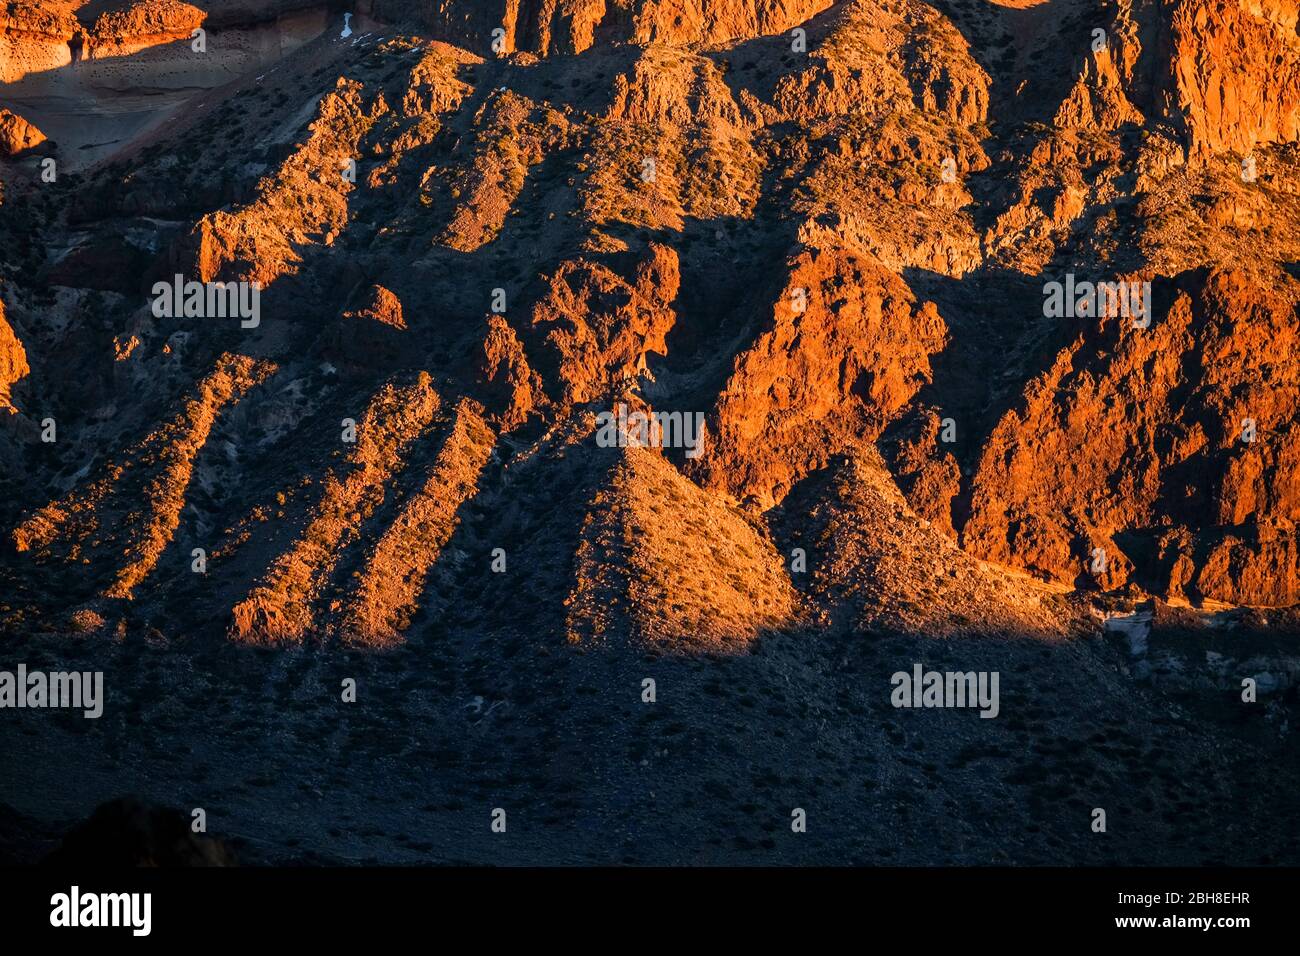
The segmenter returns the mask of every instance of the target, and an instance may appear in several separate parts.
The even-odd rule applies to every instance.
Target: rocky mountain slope
[[[362,3],[54,0],[0,6],[0,170],[0,626],[16,641],[92,640],[92,656],[143,644],[223,659],[251,646],[345,660],[357,649],[453,670],[444,689],[521,714],[573,663],[597,687],[643,660],[736,667],[772,692],[763,649],[830,719],[857,720],[844,692],[801,668],[843,659],[869,674],[881,652],[845,649],[891,635],[913,654],[992,655],[1014,671],[1042,650],[1072,658],[1122,726],[1121,653],[1098,642],[1113,614],[1152,614],[1171,636],[1214,629],[1242,660],[1265,660],[1278,701],[1296,688],[1290,645],[1300,593],[1300,377],[1300,37],[1295,0],[775,0],[372,0]],[[232,283],[257,314],[159,308],[158,283]],[[619,801],[622,746],[603,740],[602,814]],[[574,713],[521,740],[519,753],[545,753]],[[975,818],[954,825],[970,849],[989,835]],[[1133,717],[1151,734],[1164,705],[1143,701]],[[547,757],[554,780],[580,755]],[[1249,746],[1276,744],[1274,722]]]

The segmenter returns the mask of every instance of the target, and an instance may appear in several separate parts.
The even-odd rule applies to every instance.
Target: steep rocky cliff
[[[386,647],[419,637],[435,609],[499,604],[493,560],[526,564],[530,612],[508,626],[571,641],[743,647],[764,631],[851,626],[941,632],[1073,633],[1088,601],[1119,593],[1201,605],[1293,606],[1300,588],[1296,349],[1300,245],[1296,7],[1281,0],[980,5],[909,0],[550,0],[542,3],[378,0],[348,14],[317,3],[8,4],[3,15],[6,148],[0,390],[8,409],[5,573],[29,594],[66,592],[116,627],[159,627],[167,614],[192,613],[198,630],[248,643],[342,640]],[[48,96],[81,96],[93,112],[162,89],[169,103],[83,152],[62,137],[23,155],[68,117]],[[156,283],[257,290],[257,316],[159,309]],[[1050,297],[1067,280],[1071,289],[1115,282],[1133,311]],[[21,616],[59,628],[67,603],[36,598]],[[934,586],[923,553],[955,573]]]

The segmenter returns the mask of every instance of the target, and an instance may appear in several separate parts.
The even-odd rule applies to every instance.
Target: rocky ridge
[[[557,633],[713,644],[842,617],[844,580],[897,572],[867,589],[877,600],[940,610],[857,619],[855,626],[944,630],[945,592],[904,593],[906,559],[845,542],[833,512],[866,507],[851,486],[869,484],[885,512],[905,497],[908,532],[973,578],[999,628],[1041,632],[1042,615],[1017,616],[1030,577],[1048,594],[1148,593],[1167,601],[1287,608],[1297,600],[1295,389],[1285,358],[1296,340],[1295,219],[1295,9],[1285,3],[1069,5],[1055,25],[1037,7],[984,10],[909,0],[511,3],[448,2],[416,8],[376,1],[348,38],[331,31],[284,46],[272,73],[244,73],[52,190],[16,161],[3,207],[10,233],[41,220],[49,237],[32,274],[8,258],[3,332],[11,577],[76,575],[92,612],[129,629],[191,600],[233,640],[258,643],[340,638],[389,646],[421,629],[421,609],[482,600],[460,562],[500,545],[480,508],[546,509],[509,476],[597,437],[593,416],[617,406],[703,416],[704,454],[643,447],[577,478],[590,497],[565,504],[567,566],[538,598]],[[83,37],[81,58],[133,61],[207,23],[212,41],[309,8],[144,4],[8,6],[6,63],[42,62],[41,44]],[[668,566],[693,568],[698,546],[653,528],[657,493],[673,495],[722,541],[756,607],[712,623],[674,597]],[[264,318],[256,328],[151,315],[148,288],[174,276],[259,284]],[[1151,284],[1150,324],[1112,315],[1043,316],[1044,289],[1065,276]],[[796,512],[790,496],[821,482],[838,497],[811,510],[832,522],[800,572],[768,520]],[[158,460],[143,511],[121,483]],[[211,587],[187,568],[194,547],[212,555]],[[57,382],[54,369],[71,348],[85,374]],[[41,448],[38,423],[53,412],[63,437]],[[120,398],[143,382],[156,383],[150,401],[131,408]],[[605,596],[638,593],[615,627]],[[340,421],[355,422],[356,445],[339,444]],[[1077,614],[1061,605],[1055,632],[1069,631]],[[79,413],[75,380],[94,389]]]

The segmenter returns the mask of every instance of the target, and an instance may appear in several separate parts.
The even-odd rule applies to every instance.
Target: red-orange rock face
[[[1230,152],[1246,154],[1256,147],[1300,140],[1300,37],[1297,33],[1297,6],[1286,0],[1187,0],[1177,6],[1171,19],[1169,44],[1172,49],[1174,114],[1183,120],[1194,154]]]
[[[1070,582],[1086,577],[1111,587],[1132,578],[1157,590],[1236,603],[1289,604],[1295,600],[1296,564],[1289,546],[1300,511],[1300,452],[1294,447],[1300,409],[1300,377],[1287,357],[1298,346],[1295,306],[1237,273],[1188,277],[1159,292],[1167,301],[1144,329],[1125,317],[1089,324],[1046,373],[1028,385],[1021,403],[1006,414],[991,434],[972,484],[971,517],[962,534],[966,546],[981,556]],[[1105,551],[1105,569],[1093,571],[1094,549]]]
[[[21,117],[8,110],[0,109],[0,157],[14,157],[45,141],[45,135],[33,125]]]
[[[495,39],[503,52],[524,51],[546,55],[576,54],[590,49],[597,41],[680,44],[701,42],[715,43],[785,32],[832,6],[833,0],[543,0],[539,3],[528,3],[523,0],[441,0],[418,10],[423,22],[453,42],[487,51]],[[396,18],[413,12],[402,0],[380,0],[374,4],[375,16]]]
[[[709,447],[698,468],[704,481],[741,498],[754,498],[764,509],[781,500],[798,480],[825,466],[831,456],[866,447],[930,377],[930,355],[944,347],[946,326],[931,303],[918,303],[898,277],[854,254],[808,250],[789,263],[789,276],[772,308],[772,320],[737,357],[710,419]]]
[[[773,631],[840,627],[953,635],[1015,633],[1061,638],[1088,627],[1087,603],[1155,597],[1181,605],[1291,607],[1300,595],[1297,323],[1300,199],[1296,10],[1283,0],[1124,2],[1084,33],[1077,4],[933,5],[916,0],[572,0],[409,3],[379,0],[348,21],[295,2],[255,16],[249,4],[61,4],[6,12],[7,89],[28,119],[0,114],[8,177],[0,229],[0,392],[7,436],[47,447],[4,456],[13,542],[4,571],[32,591],[67,588],[84,620],[112,624],[104,601],[129,601],[153,614],[193,607],[214,634],[245,643],[346,642],[385,648],[413,638],[451,608],[563,644],[742,650]],[[68,100],[167,88],[175,98],[117,121],[103,142],[62,145]],[[258,292],[259,319],[159,312],[144,293],[178,275],[195,286]],[[1139,317],[1046,300],[1050,282],[1130,282],[1150,291]],[[191,29],[201,24],[223,57],[174,73]],[[615,409],[667,427],[633,433],[606,420]],[[216,568],[207,579],[174,573],[196,549]],[[31,146],[55,158],[61,179],[46,183]],[[45,419],[57,421],[59,441],[40,441]],[[718,562],[715,590],[696,586]],[[465,568],[493,566],[486,585]]]
[[[614,384],[636,378],[651,353],[667,353],[666,337],[676,320],[672,306],[680,283],[676,253],[667,247],[651,244],[648,259],[636,265],[629,282],[606,266],[581,261],[564,263],[550,279],[548,294],[534,307],[531,323],[534,333],[542,336],[559,358],[558,376],[565,404],[591,402],[609,393]]]
[[[22,344],[5,318],[3,304],[0,302],[0,405],[11,410],[10,390],[13,384],[26,376],[30,370]]]

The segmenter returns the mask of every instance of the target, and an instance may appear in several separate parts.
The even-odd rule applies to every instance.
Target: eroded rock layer
[[[1087,602],[1120,592],[1179,604],[1290,607],[1300,599],[1300,383],[1295,370],[1300,292],[1300,51],[1295,4],[1280,0],[968,5],[912,0],[546,0],[540,3],[376,0],[343,18],[327,3],[35,3],[0,10],[0,453],[9,626],[131,634],[172,629],[247,644],[347,643],[382,648],[436,635],[467,641],[487,628],[559,645],[741,653],[771,634],[811,629],[1059,637],[1090,627]]]

